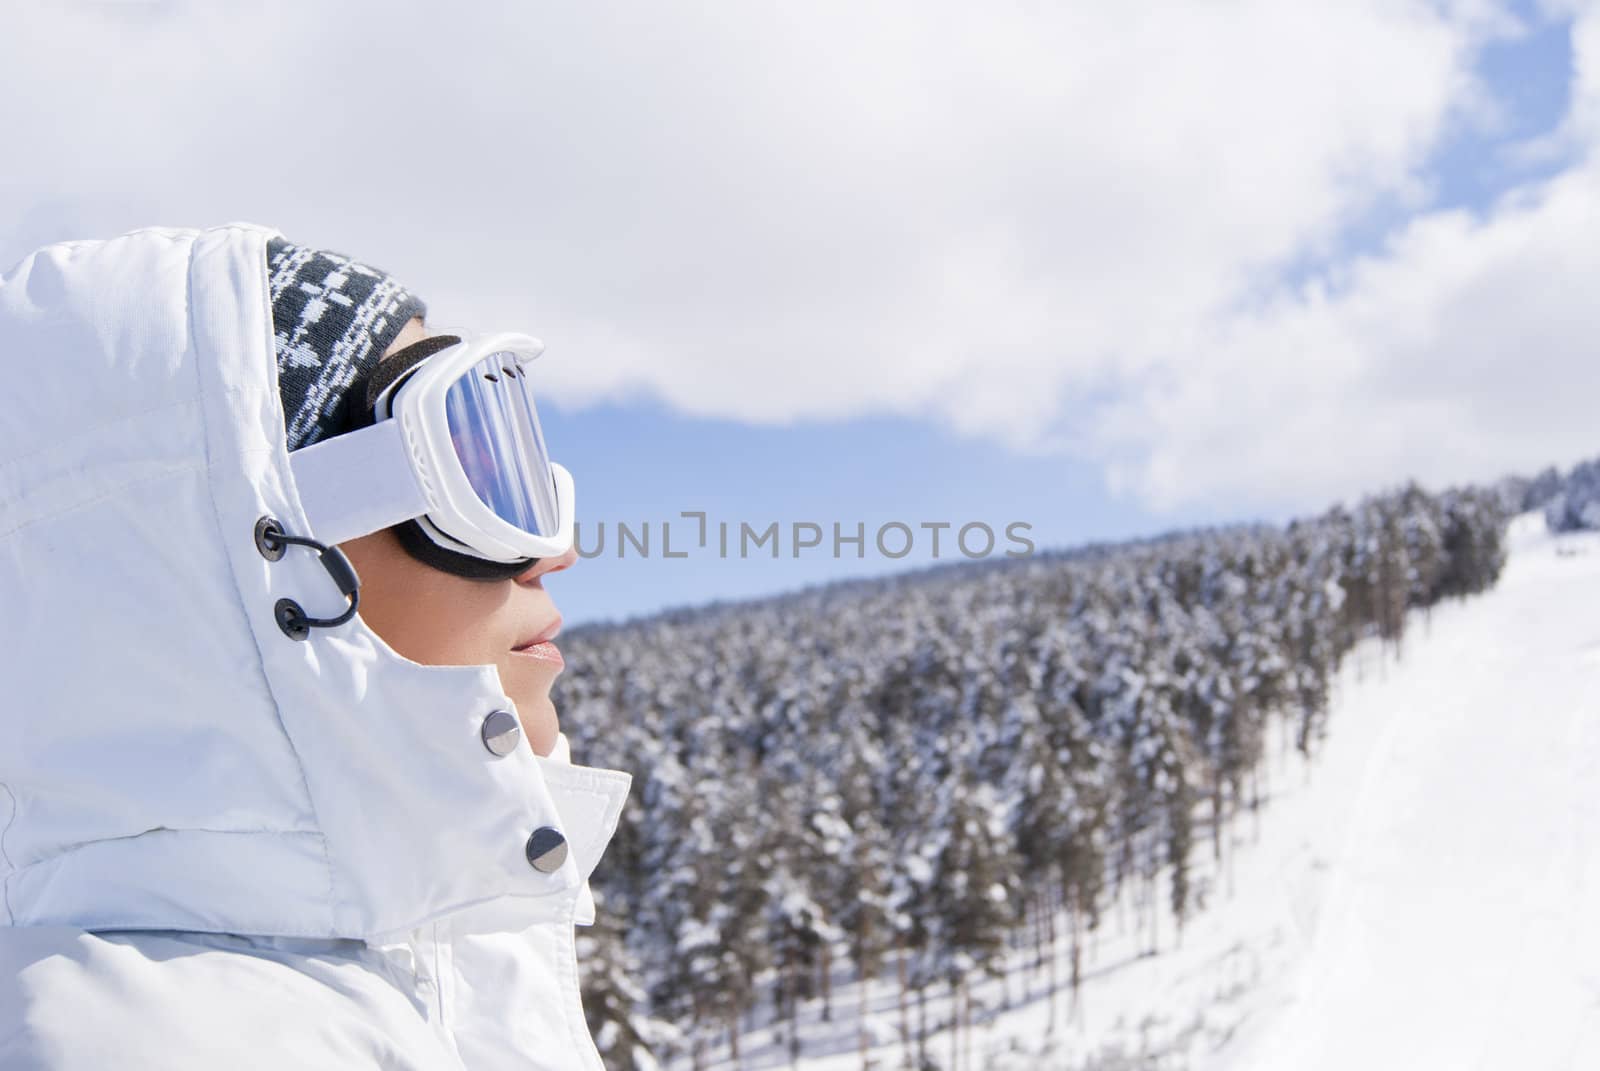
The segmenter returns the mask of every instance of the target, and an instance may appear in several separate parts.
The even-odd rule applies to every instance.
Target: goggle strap
[[[371,533],[426,514],[430,504],[416,479],[397,419],[386,419],[364,428],[336,435],[290,453],[290,465],[312,536],[331,545]]]

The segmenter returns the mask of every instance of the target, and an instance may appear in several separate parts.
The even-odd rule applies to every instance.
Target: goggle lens
[[[446,398],[447,420],[453,446],[474,492],[497,516],[524,531],[541,537],[557,534],[558,518],[554,481],[531,390],[526,377],[527,369],[512,351],[487,356],[449,388]]]

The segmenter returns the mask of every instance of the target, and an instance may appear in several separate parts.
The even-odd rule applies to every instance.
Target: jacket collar
[[[588,881],[615,832],[631,783],[631,776],[625,772],[571,764],[569,739],[561,732],[552,755],[538,759],[544,781],[550,792],[583,884],[576,905],[576,923],[586,925],[594,923],[595,909]]]

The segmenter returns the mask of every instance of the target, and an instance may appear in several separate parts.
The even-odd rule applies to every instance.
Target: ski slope
[[[1334,737],[1363,733],[1372,737],[1342,772],[1343,817],[1323,828],[1329,866],[1314,906],[1315,926],[1281,993],[1215,1065],[1232,1069],[1477,1068],[1600,1068],[1600,644],[1600,543],[1589,533],[1548,537],[1541,516],[1517,517],[1507,570],[1495,590],[1462,605],[1406,651],[1403,664],[1388,680],[1358,697],[1367,707],[1358,726],[1337,709],[1331,723]]]
[[[1327,740],[1309,765],[1280,740],[1267,767],[1265,809],[1236,823],[1221,868],[1214,867],[1208,838],[1196,844],[1194,880],[1207,906],[1178,933],[1168,917],[1153,935],[1139,930],[1137,904],[1114,904],[1094,938],[1079,999],[1046,999],[1048,976],[1019,948],[1005,979],[973,985],[976,1027],[957,1038],[940,1029],[927,1052],[946,1071],[1097,1068],[1220,1071],[1444,1071],[1600,1069],[1600,532],[1550,536],[1538,512],[1512,521],[1507,567],[1494,590],[1412,614],[1400,658],[1365,640],[1347,659],[1335,681]],[[870,1060],[882,1071],[903,1066],[897,997],[891,974],[869,987],[866,1019],[857,1017],[860,989],[841,978],[827,1023],[813,1002],[801,1011],[801,1053],[795,1062],[767,1024],[749,1023],[738,1067],[847,1071],[862,1068],[859,1037],[871,1037]],[[949,999],[941,992],[929,1000],[930,1023],[949,1021]],[[732,1068],[725,1051],[710,1066]]]

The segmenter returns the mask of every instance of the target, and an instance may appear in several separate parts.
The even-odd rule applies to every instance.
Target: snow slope
[[[1220,870],[1203,836],[1196,847],[1194,879],[1207,905],[1178,935],[1169,917],[1153,937],[1138,930],[1136,904],[1117,904],[1095,936],[1079,1001],[1057,1000],[1053,1027],[1046,977],[1020,949],[1006,978],[973,986],[976,1027],[958,1039],[940,1031],[927,1047],[941,1068],[1030,1069],[1129,1068],[1264,1071],[1600,1068],[1600,640],[1600,533],[1549,535],[1538,512],[1512,521],[1508,567],[1494,590],[1412,615],[1400,660],[1366,640],[1351,654],[1335,683],[1328,739],[1309,765],[1282,745],[1269,765],[1265,810],[1236,824]],[[837,986],[828,1023],[814,1001],[803,1010],[798,1062],[766,1025],[749,1024],[739,1066],[835,1071],[862,1068],[857,1038],[867,1030],[874,1067],[903,1065],[893,975],[871,986],[867,1020],[856,1019],[857,987]],[[930,1023],[949,1019],[949,999],[941,992],[929,1001]]]
[[[1537,514],[1516,519],[1507,571],[1494,591],[1460,606],[1407,652],[1402,668],[1379,687],[1346,699],[1367,704],[1360,726],[1336,709],[1331,724],[1334,736],[1372,735],[1357,781],[1341,794],[1343,820],[1325,829],[1331,864],[1308,945],[1283,988],[1282,999],[1216,1063],[1227,1069],[1418,1068],[1600,1068],[1600,694],[1600,543],[1589,533],[1550,538]]]

